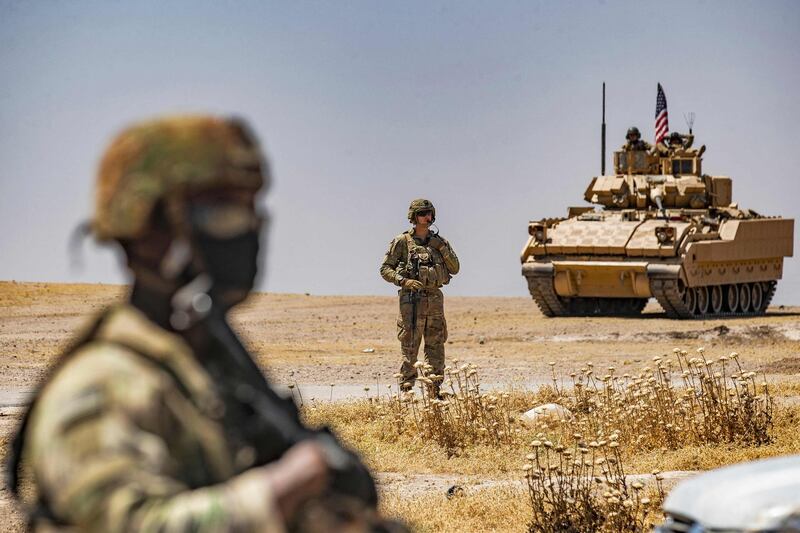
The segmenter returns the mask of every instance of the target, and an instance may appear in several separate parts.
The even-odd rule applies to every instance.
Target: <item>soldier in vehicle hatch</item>
[[[428,199],[418,199],[411,202],[408,212],[408,220],[414,227],[392,239],[379,271],[383,279],[400,287],[398,292],[400,312],[397,325],[403,360],[400,370],[403,388],[408,390],[412,387],[417,376],[416,362],[421,340],[425,341],[424,351],[427,363],[432,367],[432,393],[437,396],[444,371],[445,351],[444,345],[447,339],[447,327],[444,315],[443,296],[441,289],[460,269],[459,261],[451,245],[437,233],[433,233],[430,228],[436,217],[435,207]]]
[[[697,150],[690,150],[694,140],[694,135],[690,133],[685,135],[674,130],[660,142],[656,144],[655,152],[662,157],[669,157],[684,154],[695,154]]]
[[[636,127],[630,127],[627,132],[626,137],[626,143],[622,145],[621,149],[625,151],[633,150],[650,151],[652,148],[650,144],[641,139],[641,135],[639,129]]]
[[[293,401],[277,396],[225,318],[231,308],[245,299],[255,284],[260,233],[267,222],[256,209],[256,196],[270,178],[258,143],[241,120],[188,115],[145,122],[124,130],[112,143],[100,164],[93,232],[98,240],[120,244],[134,278],[128,301],[108,307],[62,357],[38,391],[25,416],[10,453],[9,488],[19,498],[20,461],[23,455],[33,474],[35,499],[27,510],[32,528],[51,531],[299,531],[397,531],[378,516],[376,485],[363,463],[330,433],[304,427]]]

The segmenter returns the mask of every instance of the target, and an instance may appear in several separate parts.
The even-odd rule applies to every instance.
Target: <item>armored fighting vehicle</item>
[[[613,154],[614,174],[594,177],[585,192],[585,200],[599,206],[570,207],[566,218],[545,219],[529,223],[529,238],[521,254],[522,271],[534,300],[546,316],[637,315],[642,311],[649,298],[654,297],[671,318],[759,315],[764,313],[774,294],[777,281],[782,277],[783,259],[793,253],[793,220],[761,215],[732,202],[732,183],[729,177],[703,174],[702,158],[705,148],[691,149],[692,135],[687,135],[676,145],[659,145],[653,150],[620,150]]]

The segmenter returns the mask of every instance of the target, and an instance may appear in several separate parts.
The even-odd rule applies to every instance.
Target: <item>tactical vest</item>
[[[420,281],[423,285],[423,289],[437,289],[449,283],[451,277],[445,265],[441,253],[430,245],[419,245],[409,233],[404,234],[407,246],[407,256],[405,268],[406,277]]]
[[[47,499],[43,493],[37,491],[36,500],[29,503],[21,501],[20,478],[23,454],[29,423],[38,399],[54,378],[60,369],[80,353],[85,346],[97,341],[98,333],[116,311],[125,307],[116,306],[107,309],[98,316],[88,330],[76,339],[62,354],[45,379],[38,384],[36,392],[24,413],[19,426],[9,447],[6,466],[6,487],[14,498],[17,499],[26,517],[28,530],[65,531],[71,531],[72,527],[54,514]],[[117,338],[101,339],[105,344],[125,349],[128,354],[133,355],[164,372],[172,378],[172,382],[184,397],[197,407],[197,399],[187,384],[188,380],[180,375],[176,370],[161,357],[143,350]],[[205,399],[217,394],[212,392]]]

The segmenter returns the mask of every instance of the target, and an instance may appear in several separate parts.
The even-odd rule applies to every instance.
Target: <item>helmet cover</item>
[[[418,212],[427,211],[431,211],[432,215],[432,221],[435,221],[436,214],[434,205],[429,200],[420,198],[412,201],[409,207],[408,214],[408,218],[411,223],[415,223],[415,218]]]
[[[269,173],[256,139],[242,120],[203,116],[171,116],[136,124],[124,130],[114,139],[101,160],[97,181],[95,214],[92,225],[98,240],[121,239],[134,239],[142,235],[146,230],[154,208],[159,201],[170,202],[201,191],[223,187],[259,189],[269,182]]]

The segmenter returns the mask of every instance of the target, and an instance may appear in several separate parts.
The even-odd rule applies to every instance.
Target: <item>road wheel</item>
[[[683,302],[686,307],[686,309],[689,314],[695,314],[696,304],[696,292],[694,288],[688,287],[684,290],[683,298]]]
[[[726,286],[725,295],[726,293],[726,310],[730,312],[737,312],[739,305],[739,293],[738,288],[735,284],[731,284]]]
[[[763,306],[764,303],[762,286],[760,282],[756,282],[751,284],[751,303],[752,309],[754,313],[761,313],[764,311]]]
[[[723,308],[724,300],[722,286],[716,285],[711,287],[710,294],[710,304],[711,312],[715,315],[721,314]]]
[[[702,286],[696,288],[696,314],[701,315],[706,315],[708,311],[709,305],[709,294],[708,287]]]
[[[744,313],[748,313],[751,308],[751,293],[749,284],[743,283],[738,285],[739,297],[739,308],[740,312]]]

